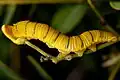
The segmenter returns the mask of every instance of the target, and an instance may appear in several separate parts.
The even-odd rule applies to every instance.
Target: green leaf
[[[61,8],[59,8],[61,9],[57,11],[52,20],[52,27],[58,30],[63,33],[67,33],[71,31],[75,28],[78,23],[80,23],[80,22],[84,16],[87,10],[88,6],[85,4],[80,4],[78,5],[72,5],[64,6]]]
[[[0,62],[0,79],[5,80],[5,79],[8,80],[24,80],[12,70],[8,67],[1,61]]]
[[[54,80],[50,77],[52,76],[49,76],[46,72],[36,60],[31,56],[27,56],[28,59],[33,65],[37,70],[40,75],[41,76],[46,80]]]
[[[120,1],[110,1],[110,3],[109,1],[110,5],[113,9],[120,10]]]

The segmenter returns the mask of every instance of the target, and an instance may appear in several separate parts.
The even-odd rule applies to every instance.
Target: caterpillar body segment
[[[25,21],[22,23],[18,22],[18,23],[12,25],[14,26],[11,26],[13,35],[13,37],[17,38],[20,37],[18,38],[22,37],[25,37],[26,33],[26,28],[25,27],[28,22],[29,21]],[[9,33],[8,35],[10,35]],[[9,27],[9,26],[8,25],[8,27]],[[21,31],[22,31],[22,32],[21,33]]]
[[[60,52],[58,56],[57,56],[58,58],[63,57],[64,57],[70,53],[70,52],[74,52],[75,53],[79,55],[77,56],[82,56],[85,50],[88,49],[92,50],[93,52],[96,51],[96,44],[107,42],[113,42],[117,41],[117,37],[111,33],[109,32],[98,30],[92,30],[84,32],[82,34],[75,36],[70,36],[70,37],[63,34],[49,26],[45,24],[33,22],[27,21],[21,21],[17,23],[12,26],[8,25],[3,25],[2,28],[3,33],[13,42],[16,44],[24,44],[24,41],[27,40],[34,39],[38,39],[43,42],[47,44],[49,48],[54,48],[58,49],[59,53]]]

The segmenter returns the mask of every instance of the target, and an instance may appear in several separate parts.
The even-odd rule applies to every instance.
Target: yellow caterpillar
[[[117,37],[111,33],[109,32],[98,30],[94,30],[83,32],[82,34],[75,36],[71,36],[69,37],[52,28],[45,24],[33,22],[27,21],[21,21],[15,24],[12,25],[14,26],[7,25],[3,25],[2,28],[3,33],[13,42],[16,44],[25,44],[22,42],[23,41],[18,39],[24,39],[22,40],[27,39],[27,40],[34,39],[38,39],[43,42],[47,44],[49,48],[54,48],[58,49],[59,53],[60,51],[59,55],[63,55],[65,56],[69,54],[71,52],[75,52],[73,53],[80,55],[78,56],[82,56],[85,50],[88,49],[93,50],[91,51],[96,51],[96,44],[107,42],[113,42],[117,41]]]

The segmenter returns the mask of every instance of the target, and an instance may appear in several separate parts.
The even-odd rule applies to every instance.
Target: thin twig
[[[25,41],[25,45],[26,44],[34,49],[46,57],[51,57],[53,55],[50,55],[45,52],[33,44],[28,41]]]
[[[63,57],[56,61],[58,62],[64,60],[68,60],[65,58],[70,57],[71,57],[71,59],[78,57],[81,57],[76,54],[70,54],[65,57]],[[110,43],[105,43],[100,45],[100,46],[97,47],[97,50],[99,50],[111,45],[117,42],[108,42]],[[91,50],[87,50],[84,54],[88,54],[93,53]]]
[[[109,26],[104,18],[97,9],[96,9],[91,0],[87,0],[88,3],[91,8],[95,13],[96,15],[100,20],[103,24],[106,24],[104,27],[107,31],[108,30],[118,36],[120,35],[113,29],[112,28],[110,25]]]
[[[53,63],[58,63],[59,61],[66,60],[66,57],[71,57],[71,59],[75,58],[76,57],[80,57],[76,54],[72,54],[68,55],[65,57],[60,57],[62,58],[55,57],[45,52],[38,47],[28,41],[25,41],[25,45],[26,44],[36,50],[47,58],[46,60],[52,60]],[[115,43],[116,42],[108,42],[110,43],[106,43],[101,45],[97,47],[97,50],[99,50],[103,48],[111,45]],[[93,52],[90,50],[87,51],[83,54],[88,54]],[[120,41],[119,37],[118,40],[119,41]]]
[[[92,9],[96,14],[99,19],[100,19],[102,23],[106,24],[104,27],[107,31],[108,30],[113,33],[117,36],[120,36],[113,28],[112,30],[112,27],[108,25],[105,20],[101,15],[99,12],[92,3],[92,1],[91,0],[87,0],[88,2],[88,3]],[[115,75],[120,67],[120,62],[119,62],[112,72],[108,80],[114,80]],[[114,43],[109,44],[109,42],[107,46],[106,44],[108,43],[104,44],[103,43],[103,47],[99,46],[98,49],[98,50],[110,45]],[[120,42],[120,38],[118,38],[119,40]],[[116,61],[115,59],[114,62]],[[89,52],[88,51],[88,53],[89,53]]]
[[[48,60],[52,60],[53,63],[56,63],[60,60],[55,57],[45,52],[38,47],[26,40],[25,43],[26,44],[40,53],[44,56],[46,57],[44,59],[42,56],[43,60],[45,59]]]
[[[120,61],[120,54],[118,55],[113,57],[106,61],[102,64],[102,67],[109,67],[115,64],[119,61]]]
[[[95,7],[92,2],[91,0],[87,0],[87,1],[91,8],[96,14],[97,16],[101,21],[101,22],[105,23],[105,20],[104,19],[99,12]]]
[[[99,50],[111,45],[117,42],[110,42],[108,43],[101,44],[101,45],[97,47],[97,50]],[[72,54],[68,55],[69,56],[71,56],[73,58],[80,57],[76,54]],[[88,54],[93,53],[91,50],[87,50],[84,54]],[[66,57],[67,57],[67,56],[66,56]]]
[[[114,80],[115,76],[118,71],[120,67],[120,60],[117,65],[116,63],[116,65],[113,69],[108,79],[109,80]]]

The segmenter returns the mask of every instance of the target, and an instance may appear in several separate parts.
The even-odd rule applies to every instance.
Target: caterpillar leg
[[[76,56],[80,56],[79,57],[83,56],[83,54],[85,50],[84,48],[84,50],[80,50],[75,52],[77,54],[69,54],[65,56],[65,60],[68,60],[69,61]]]
[[[56,64],[57,63],[62,60],[64,60],[67,54],[69,54],[69,52],[59,50],[58,49],[59,53],[57,57],[51,57],[52,62]]]
[[[13,42],[18,45],[25,44],[25,41],[28,41],[24,38],[16,38],[18,39],[14,39]]]
[[[87,48],[94,52],[96,51],[96,44],[92,45],[89,47]]]
[[[84,49],[82,50],[76,51],[75,53],[79,56],[81,56],[79,57],[83,56],[83,54],[86,49]]]
[[[55,48],[53,46],[48,43],[45,44],[50,48]]]
[[[58,49],[59,53],[57,57],[58,60],[61,60],[65,58],[70,52],[59,50]]]

